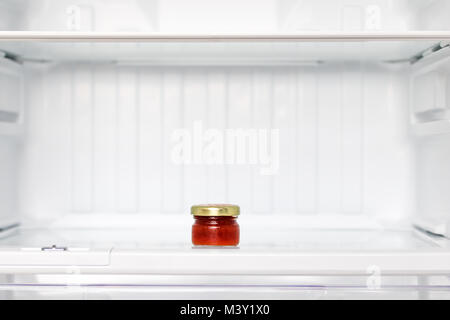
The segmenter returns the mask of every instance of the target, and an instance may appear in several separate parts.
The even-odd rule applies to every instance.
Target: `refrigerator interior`
[[[135,1],[124,10],[123,2],[88,1],[75,7],[67,1],[0,1],[0,49],[0,298],[248,298],[421,298],[448,297],[450,262],[448,235],[450,174],[450,71],[448,1],[259,1],[260,9],[250,17],[232,14],[243,5],[233,0],[216,12],[204,1],[197,0],[191,9],[173,1]],[[200,249],[191,247],[189,206],[199,203],[235,203],[241,206],[241,246],[236,249]],[[243,147],[225,145],[239,134],[244,134]],[[205,5],[210,18],[197,9]],[[111,18],[123,11],[123,20]]]

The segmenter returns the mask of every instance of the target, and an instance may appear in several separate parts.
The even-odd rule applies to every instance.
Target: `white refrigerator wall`
[[[21,68],[13,63],[5,62],[0,53],[0,227],[18,220],[18,187],[19,175],[18,175],[21,144],[20,136],[21,126],[22,97],[23,93],[22,89],[23,81],[22,82]]]
[[[417,156],[417,173],[419,183],[417,185],[417,196],[418,212],[424,217],[444,223],[450,221],[450,199],[449,195],[450,185],[450,135],[447,133],[432,137],[428,137],[420,139],[416,152]]]
[[[16,141],[14,139],[0,135],[0,227],[3,226],[3,223],[7,224],[19,220],[17,207],[18,197],[18,169],[17,162],[19,158],[18,146]]]
[[[431,59],[430,63],[420,63],[412,68],[410,92],[411,120],[413,128],[415,143],[415,157],[416,161],[415,170],[417,179],[415,196],[416,208],[416,214],[422,218],[445,225],[450,219],[450,203],[448,195],[450,172],[450,121],[450,60],[447,56],[435,60]]]
[[[408,79],[406,72],[391,71],[374,65],[341,63],[307,67],[125,67],[108,64],[78,64],[66,63],[43,70],[27,69],[25,79],[24,141],[19,158],[20,186],[18,190],[21,212],[32,218],[54,218],[66,213],[175,213],[186,214],[193,203],[228,202],[240,204],[244,213],[277,214],[369,214],[395,219],[407,216],[412,212],[415,175],[412,138],[409,134]],[[204,138],[212,131],[226,138],[227,130],[261,130],[269,135],[275,131],[279,134],[279,148],[271,153],[272,165],[277,169],[271,174],[262,174],[267,164],[209,164],[201,159],[195,164],[195,146],[184,152],[191,152],[191,162],[179,164],[173,156],[180,141],[176,139],[178,130],[193,136],[198,129]],[[199,147],[207,148],[207,142]]]
[[[450,30],[450,24],[445,13],[450,8],[447,0],[279,0],[230,0],[226,1],[218,0],[90,0],[75,1],[71,0],[1,0],[0,5],[0,30],[61,31],[146,32],[204,33],[206,29],[210,33],[225,33],[319,31],[395,31],[418,30]]]
[[[24,92],[4,81],[0,104],[11,116],[12,105],[18,115],[16,123],[0,121],[1,182],[2,215],[37,219],[54,218],[67,213],[187,213],[191,204],[201,202],[236,202],[246,213],[269,214],[362,214],[392,219],[408,217],[414,214],[446,216],[450,209],[445,196],[449,143],[443,134],[420,139],[410,132],[416,110],[410,97],[418,88],[409,86],[412,77],[405,68],[393,69],[368,63],[327,63],[306,67],[183,67],[119,66],[103,62],[93,63],[63,63],[47,68],[35,68],[27,63],[14,72],[24,75]],[[450,2],[441,0],[315,1],[308,0],[220,1],[145,1],[84,1],[75,3],[64,0],[4,1],[0,2],[0,30],[65,31],[225,33],[328,31],[372,31],[449,30],[449,21],[445,16]],[[278,170],[272,175],[261,175],[261,165],[208,165],[204,163],[183,165],[175,164],[173,134],[180,129],[193,133],[198,122],[204,130],[248,129],[279,130]],[[445,74],[420,97],[434,96],[436,87],[449,88],[438,81],[447,81]],[[28,57],[44,57],[47,50],[29,45]],[[449,89],[439,89],[439,97],[449,100]],[[375,61],[385,60],[381,49]]]
[[[0,1],[0,30],[56,31],[40,37],[66,37],[52,41],[35,40],[39,33],[0,33],[0,107],[0,265],[1,297],[156,298],[186,297],[186,293],[201,298],[259,297],[292,298],[312,297],[394,297],[423,298],[446,295],[445,275],[450,268],[447,238],[419,231],[410,224],[447,236],[450,217],[450,68],[449,55],[448,35],[424,33],[407,31],[449,30],[448,0],[344,0],[218,1],[212,0],[116,1]],[[193,250],[190,245],[190,205],[204,202],[235,203],[242,207],[240,250]],[[235,33],[293,33],[326,36],[321,41],[281,41],[231,40],[154,41],[151,31],[194,34]],[[91,39],[88,31],[121,32],[150,32],[139,39]],[[230,154],[244,156],[243,164],[226,162]],[[242,145],[228,144],[239,132]],[[4,41],[10,36],[27,36],[27,40]],[[69,31],[83,31],[77,41]],[[21,228],[11,228],[12,222],[21,222]],[[342,43],[339,37],[355,37]],[[380,36],[399,38],[381,41]],[[211,150],[217,153],[211,164]]]

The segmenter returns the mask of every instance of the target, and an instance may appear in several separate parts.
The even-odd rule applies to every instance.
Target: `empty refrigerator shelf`
[[[345,61],[343,60],[402,62],[414,61],[422,53],[432,48],[439,47],[439,43],[447,43],[450,33],[446,32],[408,32],[395,34],[389,33],[325,33],[230,35],[198,35],[140,34],[64,33],[7,32],[0,32],[0,50],[12,53],[23,61],[54,61],[119,62],[124,65],[137,63],[170,65],[171,64],[203,65],[224,64],[268,65],[275,64],[301,64],[313,65],[326,61]]]
[[[45,274],[66,273],[93,274],[139,274],[200,275],[365,275],[374,268],[386,275],[429,275],[444,274],[450,272],[450,250],[446,240],[438,239],[411,228],[392,230],[380,228],[326,229],[328,228],[306,229],[295,227],[280,228],[264,224],[253,224],[243,221],[242,228],[242,240],[239,249],[203,249],[193,248],[190,244],[190,224],[176,223],[174,226],[159,224],[160,228],[145,226],[130,228],[82,228],[78,227],[50,228],[39,228],[22,227],[14,234],[0,241],[0,273]],[[54,245],[60,247],[67,247],[67,250],[41,250]]]

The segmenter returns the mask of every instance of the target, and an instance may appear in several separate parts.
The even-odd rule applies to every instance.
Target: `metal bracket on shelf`
[[[13,229],[14,229],[20,226],[20,224],[18,223],[15,223],[7,225],[3,226],[0,226],[0,233]]]
[[[3,239],[15,234],[18,230],[20,226],[20,223],[17,222],[13,223],[9,222],[11,223],[1,225],[0,228],[0,239]]]
[[[438,43],[428,48],[409,58],[394,60],[389,60],[383,61],[386,63],[396,64],[397,63],[403,63],[414,64],[436,53],[441,50],[450,48],[450,40],[445,40],[447,41],[441,41]]]
[[[412,223],[412,225],[418,230],[427,234],[432,235],[436,237],[450,238],[450,234],[449,229],[450,223],[444,219],[445,220],[427,218],[419,217],[414,217]]]
[[[450,41],[442,41],[438,43],[414,56],[410,59],[410,63],[413,64],[445,48],[446,48],[450,47]]]
[[[41,250],[42,251],[67,251],[68,249],[67,247],[63,247],[55,245],[51,245],[53,246],[46,247],[42,247]]]
[[[8,60],[17,64],[21,65],[26,62],[39,63],[47,63],[51,61],[39,59],[35,59],[23,57],[17,54],[13,53],[12,52],[0,49],[0,58]]]
[[[18,64],[23,64],[23,61],[20,56],[15,54],[8,51],[2,50],[0,48],[0,54],[3,59],[6,59],[10,61],[14,62]]]

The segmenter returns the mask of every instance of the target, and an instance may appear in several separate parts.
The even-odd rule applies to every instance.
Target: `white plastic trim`
[[[153,33],[127,33],[117,32],[111,33],[89,32],[40,32],[18,31],[0,31],[0,41],[35,41],[80,41],[84,40],[93,41],[119,41],[123,42],[136,41],[198,41],[229,41],[233,42],[238,41],[307,41],[358,41],[362,40],[375,41],[398,40],[439,40],[450,39],[450,31],[421,31],[396,33],[388,32],[355,32],[349,33],[345,32],[308,32],[294,33],[272,34],[175,34]]]
[[[215,249],[179,250],[175,252],[166,250],[117,250],[113,249],[110,254],[106,251],[84,252],[53,252],[21,251],[13,250],[0,252],[0,273],[29,274],[73,273],[88,274],[132,274],[191,275],[370,275],[374,267],[383,275],[429,275],[448,274],[450,270],[450,252],[443,252],[428,250],[417,250],[413,252],[388,252],[384,251],[376,252],[282,252],[254,252],[246,250],[225,249],[221,250]],[[111,256],[108,264],[108,255]]]

